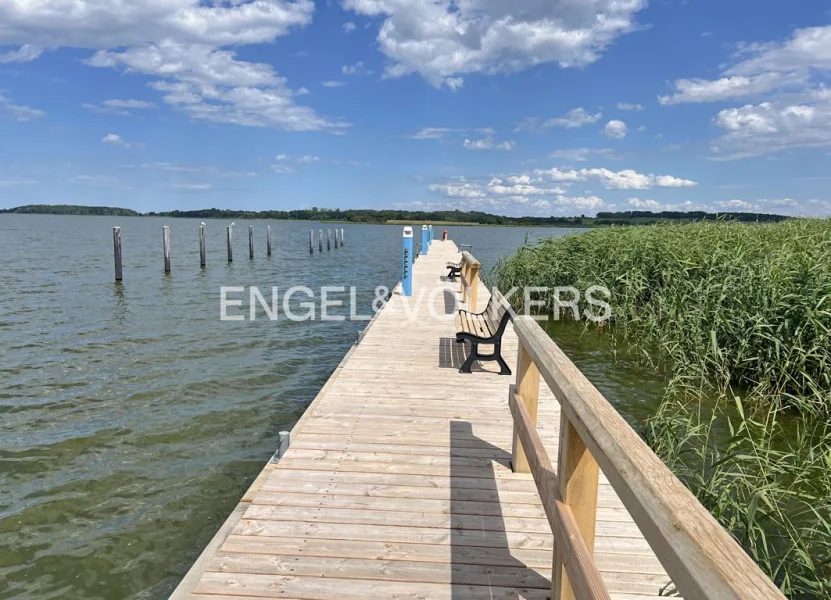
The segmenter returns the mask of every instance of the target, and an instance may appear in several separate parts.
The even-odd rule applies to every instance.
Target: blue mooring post
[[[428,255],[428,249],[429,245],[428,238],[429,233],[427,225],[422,225],[422,240],[421,244],[422,248],[421,250],[424,255]]]
[[[433,239],[433,226],[431,225],[428,226],[429,237],[429,241],[428,245],[432,245]]]
[[[402,288],[404,296],[412,296],[412,278],[413,248],[413,232],[411,227],[404,227],[403,234],[403,248],[402,271]]]

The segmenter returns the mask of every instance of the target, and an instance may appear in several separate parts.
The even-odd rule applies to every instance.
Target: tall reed
[[[629,349],[654,366],[670,367],[674,375],[699,388],[711,387],[718,393],[736,386],[780,406],[792,406],[811,411],[831,411],[831,220],[793,220],[782,223],[754,225],[719,222],[602,229],[542,240],[500,260],[496,268],[496,283],[502,291],[517,286],[572,286],[584,291],[591,285],[603,285],[611,291],[612,333]],[[551,309],[557,301],[550,292],[543,298]]]
[[[606,286],[611,294],[612,319],[603,325],[615,355],[625,351],[643,365],[667,372],[666,394],[658,411],[643,424],[641,433],[653,449],[792,600],[831,599],[831,308],[831,220],[794,220],[778,224],[750,225],[722,222],[596,230],[543,240],[499,261],[492,279],[499,288],[572,286],[584,292],[591,285]],[[548,309],[553,309],[558,300],[551,291],[542,295]],[[583,300],[582,309],[593,309]]]

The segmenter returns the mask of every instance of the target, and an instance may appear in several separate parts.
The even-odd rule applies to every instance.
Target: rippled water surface
[[[219,286],[259,286],[268,298],[272,286],[357,286],[358,313],[369,313],[377,285],[392,287],[398,280],[401,226],[344,225],[346,247],[309,256],[307,231],[335,225],[295,222],[272,222],[274,253],[265,257],[265,221],[255,221],[256,258],[248,260],[248,222],[237,221],[234,231],[234,263],[227,263],[224,221],[207,221],[208,268],[199,269],[197,220],[143,218],[0,215],[0,558],[0,599],[77,599],[166,598],[275,449],[277,432],[293,425],[354,341],[366,322],[219,321]],[[488,269],[500,254],[512,251],[524,242],[527,229],[447,227],[452,240],[469,244]],[[113,282],[112,226],[122,227],[124,283]],[[163,274],[161,225],[172,229],[172,274]],[[531,235],[562,235],[569,230],[537,229]]]

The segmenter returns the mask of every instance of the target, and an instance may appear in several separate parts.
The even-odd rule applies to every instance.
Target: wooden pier
[[[685,599],[763,599],[784,598],[744,552],[672,475],[530,317],[516,316],[503,337],[503,353],[515,375],[500,376],[495,362],[475,366],[471,375],[457,372],[465,357],[465,346],[455,342],[454,307],[461,296],[459,282],[445,281],[445,262],[461,260],[455,243],[437,241],[414,262],[413,296],[405,299],[398,288],[292,430],[290,447],[279,462],[269,463],[171,597],[175,600],[230,600],[244,598],[277,598],[301,600],[458,600],[604,598],[641,600],[673,591],[672,578]],[[490,296],[470,263],[463,272],[474,276],[465,295],[482,310]]]

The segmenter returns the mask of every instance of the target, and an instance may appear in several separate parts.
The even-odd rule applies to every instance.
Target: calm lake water
[[[377,285],[392,288],[398,281],[401,226],[344,225],[346,247],[309,256],[308,229],[329,229],[336,225],[298,222],[237,221],[234,231],[234,263],[227,263],[224,221],[207,220],[207,268],[199,269],[198,220],[142,218],[0,215],[0,576],[0,599],[166,599],[276,448],[277,431],[292,427],[366,324],[362,321],[296,323],[285,319],[229,322],[219,320],[219,286],[259,286],[267,298],[272,286],[356,286],[357,313],[369,314]],[[610,364],[601,347],[569,327],[554,335],[604,393],[634,419],[649,408],[642,390],[645,380]],[[489,271],[500,254],[512,252],[530,235],[564,235],[574,230],[546,229],[447,227],[451,240],[473,245],[473,252]],[[113,282],[112,226],[122,226],[124,282]],[[172,274],[163,273],[161,225],[172,227]],[[256,226],[256,258],[248,259],[248,224]],[[265,256],[265,224],[273,227],[273,256]]]

